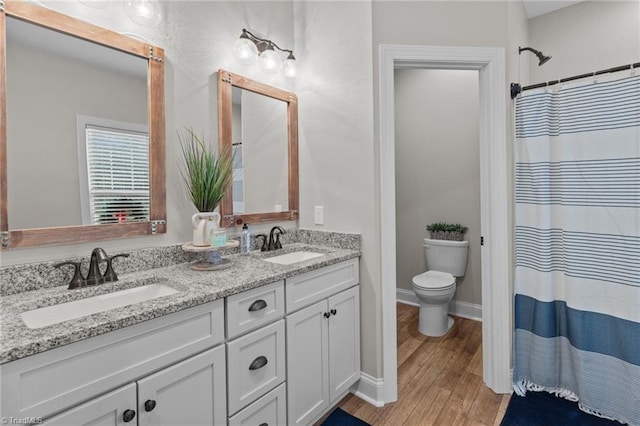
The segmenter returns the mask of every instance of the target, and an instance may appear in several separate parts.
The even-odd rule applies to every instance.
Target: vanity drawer
[[[227,338],[231,339],[283,317],[285,313],[284,282],[281,280],[264,286],[230,296],[226,298],[227,310]]]
[[[20,418],[25,417],[46,417],[130,382],[134,378],[140,377],[184,359],[222,342],[224,338],[224,302],[220,299],[215,301],[137,324],[1,365],[0,370],[3,379],[0,384],[2,397],[0,410],[3,416]]]
[[[229,417],[228,426],[257,426],[255,425],[277,426],[286,424],[286,384],[284,383],[279,386],[230,418]]]
[[[227,343],[228,412],[232,415],[284,381],[286,376],[285,369],[285,324],[283,319],[252,332],[233,341]]]
[[[357,258],[325,267],[286,279],[286,312],[290,313],[312,304],[359,283],[359,274],[358,259]]]

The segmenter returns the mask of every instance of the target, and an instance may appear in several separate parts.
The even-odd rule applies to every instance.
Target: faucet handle
[[[80,262],[73,262],[69,261],[55,264],[52,266],[58,268],[65,265],[74,265],[74,274],[70,282],[69,281],[68,289],[73,289],[78,288],[84,286],[85,282],[80,272]]]
[[[129,254],[125,253],[121,253],[123,254],[117,254],[108,258],[107,261],[107,268],[103,276],[105,280],[105,282],[114,282],[118,280],[117,274],[115,272],[113,268],[112,263],[113,259],[117,258],[118,257],[129,257]]]

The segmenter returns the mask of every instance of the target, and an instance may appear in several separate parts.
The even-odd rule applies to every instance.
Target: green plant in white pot
[[[185,128],[182,132],[178,131],[178,138],[181,146],[184,162],[181,172],[191,200],[198,211],[192,218],[193,230],[193,246],[209,246],[213,236],[219,228],[220,214],[214,211],[224,196],[232,180],[233,174],[233,157],[230,150],[224,150],[218,151],[204,141],[204,137],[198,137],[192,129]],[[224,242],[220,241],[218,245],[224,245],[226,238],[225,234]]]
[[[442,222],[437,222],[426,226],[427,231],[430,231],[431,239],[449,240],[462,241],[463,237],[466,232],[468,228],[459,224],[450,224]]]

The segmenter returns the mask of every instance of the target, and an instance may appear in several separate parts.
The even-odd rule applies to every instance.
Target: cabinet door
[[[222,345],[169,367],[138,381],[138,400],[139,426],[156,425],[175,426],[200,425],[221,425],[226,424],[226,385],[225,351]]]
[[[137,419],[134,417],[126,423],[125,420],[124,412],[128,411],[126,419],[136,412],[136,385],[132,383],[108,393],[44,421],[43,424],[49,426],[67,426],[71,425],[94,426],[115,426],[136,425]]]
[[[328,313],[326,300],[317,303],[288,316],[287,321],[287,388],[288,393],[287,408],[289,425],[309,424],[319,416],[329,404],[328,361],[328,318],[324,315]]]
[[[330,402],[334,401],[349,389],[360,377],[360,341],[359,288],[357,286],[328,298],[330,315],[329,324],[329,344]]]

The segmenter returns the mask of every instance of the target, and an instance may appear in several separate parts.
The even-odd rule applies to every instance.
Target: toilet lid
[[[416,286],[427,289],[439,289],[449,287],[455,284],[455,277],[448,273],[435,271],[428,271],[414,277],[412,281]]]

